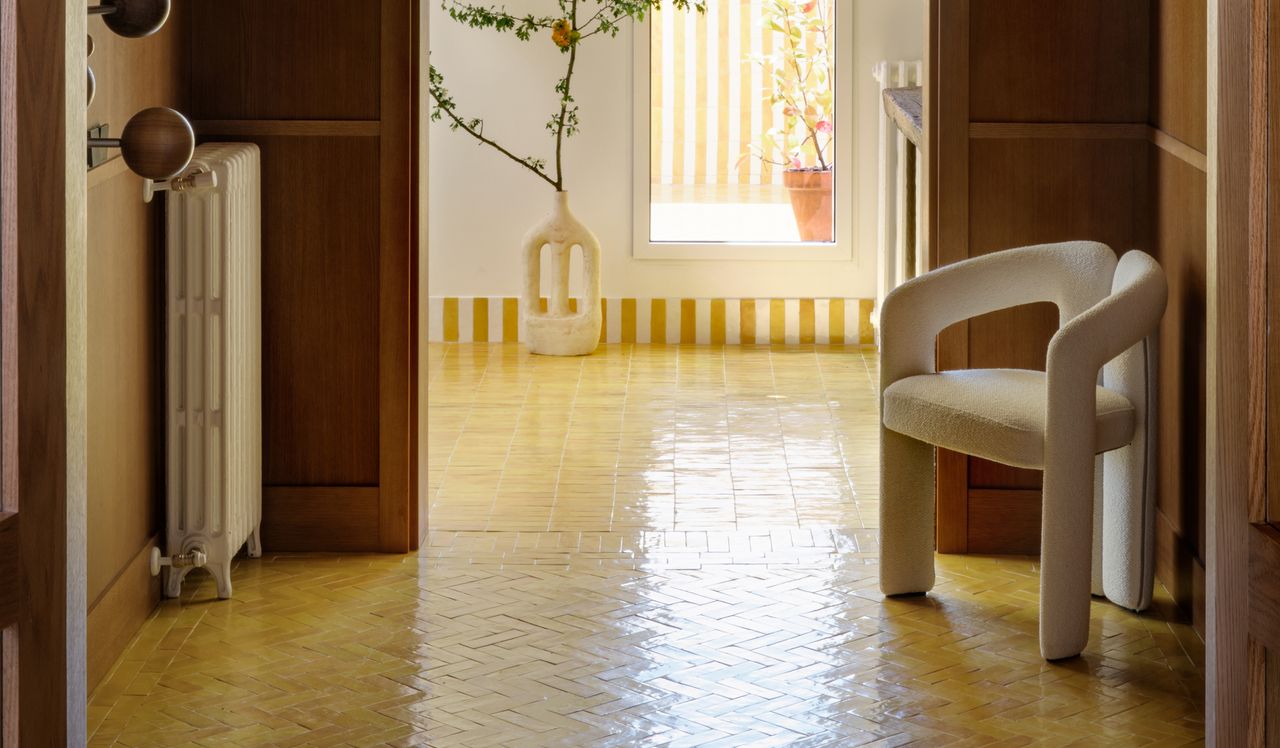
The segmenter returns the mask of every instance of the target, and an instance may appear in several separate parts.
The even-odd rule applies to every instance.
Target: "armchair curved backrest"
[[[1052,302],[1058,307],[1061,329],[1111,295],[1117,262],[1114,252],[1104,244],[1093,242],[1070,242],[1019,248],[977,257],[940,268],[903,284],[886,298],[881,316],[882,362],[882,388],[904,377],[936,373],[936,336],[951,324],[992,312],[1035,302]]]

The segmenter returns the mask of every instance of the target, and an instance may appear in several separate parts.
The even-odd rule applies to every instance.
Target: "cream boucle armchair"
[[[881,315],[881,490],[880,505],[881,589],[887,596],[925,593],[934,586],[935,488],[935,445],[1017,467],[1044,470],[1041,558],[1040,647],[1046,660],[1078,656],[1088,641],[1090,594],[1104,595],[1123,607],[1140,611],[1150,604],[1153,580],[1154,333],[1166,307],[1167,287],[1161,267],[1148,255],[1132,250],[1118,262],[1112,250],[1103,244],[1076,242],[998,252],[945,267],[906,283],[886,298]],[[1057,304],[1061,324],[1048,349],[1047,372],[1000,370],[936,371],[935,337],[949,325],[997,310],[1045,300]]]

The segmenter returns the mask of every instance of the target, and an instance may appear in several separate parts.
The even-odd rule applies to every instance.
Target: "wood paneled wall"
[[[148,205],[142,201],[142,180],[125,167],[115,152],[112,160],[88,173],[88,243],[88,548],[91,561],[88,571],[88,673],[90,689],[101,680],[160,599],[160,587],[148,570],[148,553],[161,533],[163,493],[163,332],[161,274],[164,250],[163,199]],[[88,21],[96,49],[90,60],[98,81],[98,93],[86,116],[90,125],[107,124],[117,136],[134,113],[154,105],[186,110],[186,3],[175,3],[169,23],[156,35],[142,39],[125,39],[110,32],[99,17]]]
[[[381,2],[192,0],[176,3],[166,28],[145,40],[122,39],[108,32],[100,19],[90,20],[99,95],[87,113],[90,124],[107,123],[117,135],[133,113],[150,106],[171,106],[192,116],[201,140],[253,141],[262,147],[264,190],[264,540],[269,550],[406,551],[416,547],[427,528],[417,500],[413,428],[416,423],[415,219],[417,10],[411,0]],[[89,687],[100,680],[159,600],[159,588],[148,572],[147,555],[163,527],[163,198],[148,206],[141,199],[142,182],[117,158],[89,172],[88,406],[89,512]]]
[[[1157,575],[1203,632],[1205,601],[1206,458],[1207,266],[1206,204],[1207,198],[1207,0],[1154,0],[1152,18],[1152,81],[1150,123],[1164,148],[1152,147],[1153,234],[1151,250],[1166,271],[1171,299],[1161,328],[1157,502]]]
[[[927,120],[931,129],[929,222],[931,259],[937,265],[1021,245],[1079,239],[1101,240],[1120,252],[1136,248],[1155,254],[1169,274],[1171,300],[1161,333],[1159,533],[1160,576],[1190,609],[1203,579],[1205,288],[1205,1],[1197,0],[1082,0],[1070,3],[1029,3],[1018,0],[949,0],[931,3]],[[939,549],[945,552],[1030,553],[1038,552],[1040,474],[943,453],[939,461]],[[1058,326],[1052,305],[1035,305],[989,315],[952,328],[940,338],[939,363],[945,368],[988,367],[1043,368],[1049,339]]]
[[[417,173],[416,99],[417,3],[409,0],[352,3],[347,0],[190,0],[191,109],[201,141],[231,139],[258,143],[263,157],[264,463],[264,546],[269,550],[375,551],[403,552],[416,548],[426,530],[418,510],[413,429],[417,422],[414,295],[417,241],[413,184]]]

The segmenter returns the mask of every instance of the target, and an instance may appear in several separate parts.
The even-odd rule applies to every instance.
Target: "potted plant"
[[[764,0],[762,23],[765,29],[778,35],[780,42],[772,54],[753,57],[754,62],[763,66],[773,85],[766,101],[782,115],[782,124],[768,131],[763,142],[752,146],[746,157],[753,156],[783,169],[784,184],[788,190],[802,242],[831,242],[833,238],[833,196],[835,114],[833,38],[833,3],[829,0]]]
[[[480,144],[493,149],[524,168],[555,191],[550,216],[526,235],[523,252],[524,276],[522,315],[526,343],[532,352],[550,355],[582,355],[594,351],[599,342],[602,319],[600,292],[600,248],[595,236],[570,212],[563,163],[564,142],[579,131],[579,111],[572,92],[580,47],[594,37],[615,38],[627,19],[642,20],[648,12],[661,9],[662,0],[558,0],[559,15],[515,15],[498,6],[488,6],[453,0],[442,0],[442,7],[452,19],[472,28],[513,34],[522,41],[547,38],[565,56],[565,71],[554,87],[558,107],[545,126],[554,141],[554,160],[517,155],[486,133],[483,119],[462,116],[441,75],[433,64],[429,69],[429,94],[434,104],[430,119],[446,122],[452,130],[464,132]],[[570,253],[575,245],[583,248],[585,299],[581,309],[571,311],[568,296]],[[555,266],[560,269],[553,279],[547,311],[541,310],[541,253],[549,246]],[[667,0],[673,9],[705,11],[705,0]]]

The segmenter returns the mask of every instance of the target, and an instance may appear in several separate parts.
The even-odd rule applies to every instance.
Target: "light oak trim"
[[[411,335],[415,365],[411,383],[414,390],[412,443],[413,455],[411,480],[417,510],[410,516],[416,518],[410,539],[415,550],[426,544],[429,530],[428,453],[428,348],[424,344],[429,329],[428,236],[427,211],[429,140],[428,131],[430,98],[425,92],[422,64],[414,64],[414,115],[413,130],[416,134],[415,153],[416,178],[413,185],[413,230],[417,245],[412,257],[414,271],[412,277],[417,286],[413,298],[415,326]],[[417,35],[414,41],[414,59],[421,61],[426,53],[425,44],[429,37],[429,13],[421,0],[414,0]]]
[[[17,372],[17,252],[16,126],[17,118],[16,89],[16,0],[0,0],[0,511],[12,512],[18,509]],[[0,630],[0,746],[18,745],[19,699],[18,643],[16,627],[7,626]],[[17,593],[19,585],[11,585]]]
[[[15,0],[0,0],[0,511],[15,512],[18,508],[17,373],[17,271],[17,230],[16,125],[17,117],[16,88],[16,25]],[[0,712],[0,731],[4,722],[4,715]],[[0,733],[0,747],[5,744]]]
[[[87,621],[88,660],[87,665],[87,685],[91,692],[105,677],[161,600],[161,590],[159,578],[150,575],[150,551],[160,543],[160,535],[150,537],[134,557],[89,607]]]
[[[1150,139],[1150,125],[1136,123],[1007,123],[972,122],[969,127],[970,137],[974,139],[1126,139],[1141,140]]]
[[[1157,147],[1201,172],[1208,173],[1208,159],[1206,154],[1200,151],[1160,129],[1152,127],[1150,131],[1150,142]]]
[[[298,137],[380,137],[383,123],[375,120],[197,120],[192,123],[198,136],[204,138],[211,136],[236,137],[269,137],[273,136]]]
[[[969,125],[970,139],[1039,139],[1146,140],[1175,157],[1202,172],[1208,172],[1207,155],[1157,127],[1140,123],[1008,123],[974,122]]]
[[[129,169],[123,158],[117,155],[113,157],[92,169],[88,170],[86,179],[87,189],[91,190],[108,182],[122,175],[129,173]],[[139,191],[139,200],[142,195]]]

